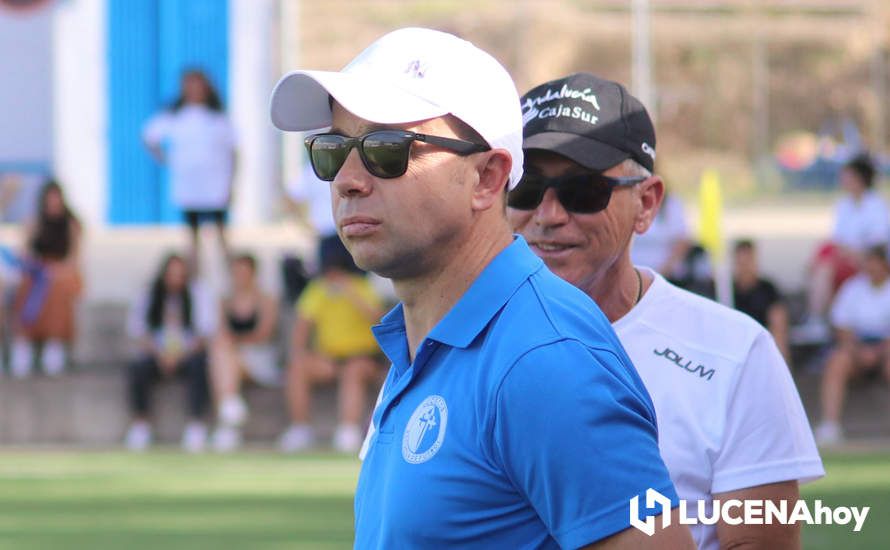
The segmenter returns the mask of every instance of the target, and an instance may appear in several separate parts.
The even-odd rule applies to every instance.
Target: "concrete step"
[[[843,425],[846,438],[852,441],[860,440],[881,439],[886,440],[890,439],[890,387],[878,376],[867,376],[866,378],[856,380],[850,385],[843,416]],[[795,380],[811,424],[815,428],[819,420],[820,408],[820,394],[821,372],[814,371],[796,373]]]
[[[121,442],[129,422],[126,399],[124,368],[96,368],[75,370],[53,378],[37,375],[24,380],[0,378],[0,445],[31,445],[54,444],[86,446],[118,446]],[[274,443],[289,422],[283,390],[247,385],[243,393],[251,411],[243,432],[246,441]],[[178,443],[186,418],[186,395],[184,382],[172,380],[156,384],[152,396],[152,418],[156,442]],[[329,440],[336,423],[336,394],[334,384],[316,387],[312,407],[313,423],[321,441]],[[369,388],[369,409],[372,404],[378,388]]]

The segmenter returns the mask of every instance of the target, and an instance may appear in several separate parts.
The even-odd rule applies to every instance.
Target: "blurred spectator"
[[[876,169],[868,155],[862,154],[846,163],[840,173],[840,186],[845,195],[836,204],[834,228],[831,240],[820,246],[813,261],[808,288],[808,312],[803,324],[794,330],[794,340],[798,342],[815,342],[828,340],[829,334],[825,316],[834,294],[841,284],[857,272],[861,264],[863,252],[869,247],[887,244],[890,239],[890,213],[885,202],[874,188]]]
[[[691,247],[683,204],[674,194],[666,192],[662,206],[648,230],[644,233],[635,236],[631,251],[633,265],[650,267],[668,279],[675,280],[684,278],[688,270],[684,264]]]
[[[769,330],[786,361],[790,366],[791,360],[788,338],[788,310],[779,292],[773,282],[760,276],[756,247],[751,240],[738,240],[734,248],[733,273],[733,304],[736,309],[747,314]]]
[[[280,382],[280,370],[278,366],[278,351],[275,339],[278,322],[278,302],[259,288],[256,276],[257,268],[256,259],[247,253],[233,259],[231,266],[232,293],[221,301],[219,327],[211,346],[210,354],[212,388],[217,407],[218,423],[213,438],[213,446],[218,451],[224,452],[236,449],[241,443],[240,427],[246,419],[248,411],[240,392],[242,381],[247,378],[264,385],[277,386]]]
[[[231,202],[232,182],[236,159],[235,149],[236,141],[234,130],[224,111],[218,94],[204,73],[197,70],[189,70],[182,75],[180,96],[170,108],[153,117],[147,124],[143,132],[144,142],[151,153],[161,164],[169,164],[173,203],[182,210],[191,232],[190,267],[198,273],[199,239],[199,226],[207,220],[216,225],[224,253],[229,260],[229,251],[225,231],[226,215]]]
[[[890,267],[884,246],[869,248],[864,259],[863,272],[846,281],[840,289],[831,309],[831,322],[837,332],[836,344],[827,362],[823,376],[821,392],[822,406],[822,421],[816,430],[817,441],[824,445],[834,444],[842,440],[841,416],[848,383],[855,377],[878,369],[882,370],[885,378],[890,379],[890,317]]]
[[[78,263],[81,234],[81,225],[66,203],[62,189],[57,182],[50,180],[42,189],[39,197],[37,219],[25,227],[26,248],[18,260],[22,278],[15,297],[13,326],[14,340],[11,356],[11,373],[17,377],[27,376],[32,368],[34,343],[43,343],[40,361],[43,369],[49,376],[61,373],[66,363],[66,347],[73,341],[75,329],[75,305],[82,289],[82,281]]]
[[[206,429],[203,420],[208,401],[207,358],[206,343],[216,329],[214,310],[205,293],[189,280],[189,272],[185,261],[181,256],[173,254],[166,258],[147,295],[143,296],[131,310],[128,322],[128,333],[138,343],[138,358],[128,366],[128,381],[130,405],[134,418],[126,436],[125,445],[131,450],[144,450],[151,442],[152,436],[148,419],[150,387],[161,378],[186,377],[188,386],[188,407],[191,418],[183,433],[182,446],[186,451],[195,452],[203,450],[206,439]]]
[[[315,232],[317,238],[316,250],[329,247],[339,247],[341,242],[336,230],[332,212],[331,190],[330,183],[319,179],[312,168],[311,163],[307,162],[298,181],[291,183],[288,190],[289,196],[302,210],[301,215]],[[350,256],[348,260],[347,268],[350,272],[366,276],[377,293],[387,302],[397,302],[391,281],[372,273],[366,273],[355,265]],[[293,295],[293,288],[299,288],[301,266],[295,258],[285,260],[291,264],[284,267],[289,272],[286,276],[286,281],[295,283],[286,285],[289,297]],[[314,275],[320,271],[318,266],[311,265],[308,271]]]
[[[299,180],[290,186],[289,196],[304,209],[302,213],[309,226],[315,231],[318,250],[325,247],[337,247],[340,241],[333,216],[330,183],[319,179],[312,168],[311,163],[307,162],[302,172]],[[365,274],[352,262],[351,255],[347,266],[349,271],[359,274]],[[320,266],[315,266],[314,273],[320,272]]]
[[[370,328],[382,315],[382,301],[367,278],[350,272],[351,256],[338,239],[324,243],[320,250],[321,275],[307,285],[296,306],[297,315],[294,325],[292,339],[292,355],[288,374],[287,391],[292,423],[279,440],[283,451],[292,452],[306,449],[314,443],[314,435],[309,423],[310,388],[314,383],[337,380],[339,423],[333,441],[335,449],[346,452],[358,451],[364,432],[359,424],[365,411],[367,384],[380,374],[378,357],[380,352]]]

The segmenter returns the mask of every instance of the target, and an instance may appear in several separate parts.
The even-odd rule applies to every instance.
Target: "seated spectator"
[[[15,297],[13,325],[14,339],[11,355],[11,371],[15,377],[29,376],[33,364],[34,344],[42,343],[41,366],[48,375],[56,375],[62,372],[66,363],[66,348],[73,342],[75,330],[75,305],[82,289],[82,281],[78,263],[81,234],[81,225],[66,203],[61,186],[51,179],[42,189],[39,197],[37,220],[25,228],[26,249],[18,260],[22,278]]]
[[[865,257],[863,272],[846,281],[839,291],[831,311],[831,321],[837,332],[836,344],[826,364],[821,386],[822,421],[816,430],[817,441],[824,446],[840,442],[843,437],[841,419],[847,386],[853,378],[873,370],[882,370],[885,378],[890,379],[890,269],[884,247],[875,247],[868,250]]]
[[[292,423],[280,439],[280,446],[286,453],[303,450],[313,445],[314,435],[309,423],[310,388],[314,383],[337,380],[339,424],[336,430],[333,443],[336,449],[345,452],[356,452],[361,444],[364,432],[360,423],[366,407],[367,384],[381,374],[378,357],[380,352],[370,328],[382,315],[382,302],[367,278],[350,272],[351,256],[339,240],[326,242],[320,249],[321,275],[309,283],[297,303],[292,339],[292,352],[287,381],[287,393]]]
[[[834,294],[841,285],[859,270],[864,251],[870,247],[887,244],[890,237],[890,216],[886,203],[874,188],[876,169],[868,156],[864,154],[851,159],[842,169],[840,175],[840,186],[845,195],[837,202],[835,211],[834,230],[830,241],[820,246],[813,261],[808,286],[808,312],[803,324],[794,331],[795,342],[814,342],[825,341],[830,336],[825,316]]]
[[[187,264],[183,257],[173,254],[166,258],[147,295],[142,297],[131,310],[128,323],[128,333],[138,343],[138,358],[128,366],[128,382],[130,405],[134,419],[125,438],[126,448],[136,451],[144,450],[151,443],[152,435],[148,418],[150,388],[156,382],[164,378],[183,377],[188,381],[188,408],[191,419],[183,431],[182,446],[189,453],[203,450],[206,440],[206,429],[203,420],[209,397],[207,374],[207,342],[215,331],[215,317],[213,309],[203,292],[189,280]]]
[[[769,280],[760,276],[756,248],[751,240],[740,240],[735,244],[733,267],[733,302],[735,309],[746,313],[768,329],[785,359],[787,364],[791,364],[790,350],[788,340],[788,309],[775,285]]]
[[[219,327],[211,345],[210,355],[212,388],[217,410],[218,422],[213,437],[213,446],[217,451],[226,452],[236,449],[241,443],[240,427],[246,419],[248,411],[240,392],[242,381],[247,378],[264,385],[277,386],[280,381],[280,370],[278,366],[278,350],[275,340],[278,323],[278,302],[259,288],[256,276],[256,258],[244,253],[233,260],[231,266],[232,293],[221,301]]]
[[[688,275],[684,263],[688,256],[691,246],[683,205],[679,198],[673,194],[666,193],[662,205],[652,224],[646,232],[635,236],[631,251],[633,265],[650,267],[665,277],[672,280],[682,279]]]

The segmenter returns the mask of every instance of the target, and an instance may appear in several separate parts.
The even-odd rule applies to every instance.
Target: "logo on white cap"
[[[414,59],[416,60],[411,61],[405,70],[404,73],[415,78],[423,78],[425,74],[427,68],[425,63],[418,59]]]

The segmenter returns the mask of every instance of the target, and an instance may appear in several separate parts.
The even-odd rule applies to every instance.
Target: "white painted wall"
[[[277,36],[278,0],[230,0],[229,34],[230,44],[229,92],[230,102],[230,113],[239,136],[238,166],[233,207],[234,222],[239,225],[256,225],[270,222],[275,210],[275,201],[279,195],[279,175],[276,132],[269,119],[269,98],[277,76],[276,55],[278,44]]]
[[[52,49],[49,43],[52,30],[52,13],[50,9],[45,8],[31,11],[14,11],[0,9],[0,94],[0,170],[4,165],[31,164],[50,164],[52,159]]]
[[[54,86],[53,96],[54,138],[54,155],[56,172],[64,185],[70,203],[84,222],[93,227],[104,225],[107,211],[107,108],[106,0],[70,0],[57,3],[54,13],[53,30]]]
[[[288,72],[302,68],[300,46],[301,36],[299,31],[301,19],[300,6],[300,0],[280,0],[280,15],[278,23],[280,28],[279,37],[280,60],[277,70],[276,80]],[[303,158],[303,132],[279,132],[279,153],[282,169],[282,180],[286,188],[291,189],[299,183],[299,178],[302,172]]]

